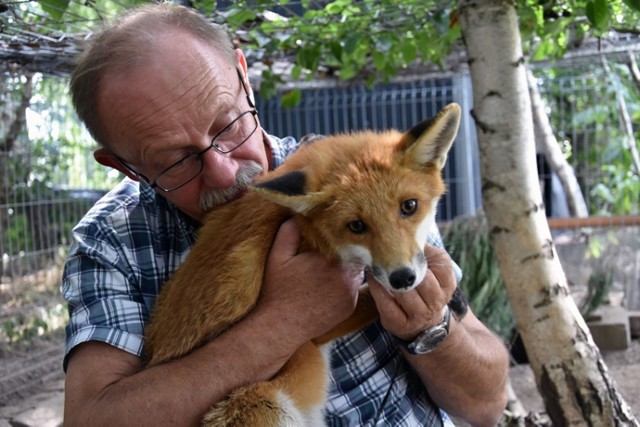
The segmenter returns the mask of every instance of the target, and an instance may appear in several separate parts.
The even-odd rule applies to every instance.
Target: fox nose
[[[395,289],[406,289],[410,287],[415,283],[416,279],[416,275],[413,269],[407,268],[403,268],[394,271],[389,278],[390,285]]]

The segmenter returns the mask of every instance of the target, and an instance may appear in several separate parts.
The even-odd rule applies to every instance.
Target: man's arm
[[[289,221],[281,227],[268,260],[261,297],[257,307],[235,326],[209,343],[181,359],[145,369],[140,358],[100,342],[89,342],[79,345],[69,357],[65,390],[65,426],[80,425],[198,425],[202,416],[212,405],[238,386],[270,378],[277,372],[301,344],[329,330],[338,322],[351,314],[355,306],[357,290],[362,282],[362,271],[344,269],[331,265],[321,255],[314,253],[297,254],[299,230],[293,221]]]
[[[179,360],[145,369],[140,358],[104,343],[95,341],[82,344],[75,349],[69,359],[65,388],[65,425],[141,425],[157,426],[164,425],[197,425],[206,410],[236,387],[246,383],[266,379],[275,374],[287,359],[286,350],[278,346],[268,345],[261,333],[268,335],[271,331],[253,323],[262,321],[257,318],[247,320],[202,348]]]
[[[419,375],[433,400],[443,409],[475,426],[495,426],[506,405],[507,396],[505,387],[508,374],[509,356],[502,342],[483,325],[470,310],[460,322],[452,317],[449,335],[445,341],[432,352],[424,355],[412,355],[406,352],[406,359]],[[423,283],[411,292],[392,294],[376,282],[369,280],[372,295],[376,301],[383,326],[396,337],[408,341],[413,339],[421,331],[442,322],[442,311],[456,288],[456,281],[448,254],[443,250],[428,246],[425,251],[430,269]]]

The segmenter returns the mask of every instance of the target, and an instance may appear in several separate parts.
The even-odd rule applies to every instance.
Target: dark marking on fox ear
[[[280,193],[290,196],[302,195],[306,194],[306,174],[301,171],[294,171],[286,174],[254,185],[257,188]]]
[[[458,104],[452,103],[443,108],[436,116],[431,119],[421,122],[405,133],[405,136],[398,150],[405,150],[405,153],[418,165],[425,167],[429,165],[434,166],[440,170],[444,167],[449,150],[456,136],[460,121],[461,115],[461,110]]]
[[[421,122],[411,128],[408,132],[410,134],[414,141],[418,139],[425,131],[431,127],[436,118],[437,117],[433,117],[433,118],[428,119]]]
[[[418,139],[433,126],[439,125],[440,129],[437,135],[433,135],[439,139],[452,140],[455,138],[458,129],[460,117],[460,108],[455,104],[450,104],[446,106],[433,117],[423,121],[411,128],[408,132],[414,140]]]

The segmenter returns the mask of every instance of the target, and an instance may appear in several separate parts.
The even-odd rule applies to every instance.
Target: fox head
[[[308,246],[344,263],[364,264],[377,281],[393,291],[408,291],[419,285],[426,275],[428,264],[423,252],[429,234],[436,232],[436,206],[445,189],[441,175],[448,153],[457,133],[461,114],[458,104],[450,104],[435,117],[417,125],[405,133],[394,131],[380,132],[361,132],[328,137],[305,144],[279,168],[254,185],[252,189],[268,200],[292,210],[303,226],[302,237]]]

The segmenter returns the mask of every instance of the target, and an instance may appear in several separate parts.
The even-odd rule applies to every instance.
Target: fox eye
[[[351,232],[352,232],[356,234],[361,234],[367,231],[367,227],[365,223],[363,221],[359,220],[355,220],[348,223],[347,226]]]
[[[401,214],[404,216],[409,216],[413,215],[416,211],[418,206],[418,201],[415,199],[410,199],[403,201],[400,208],[401,210]]]

